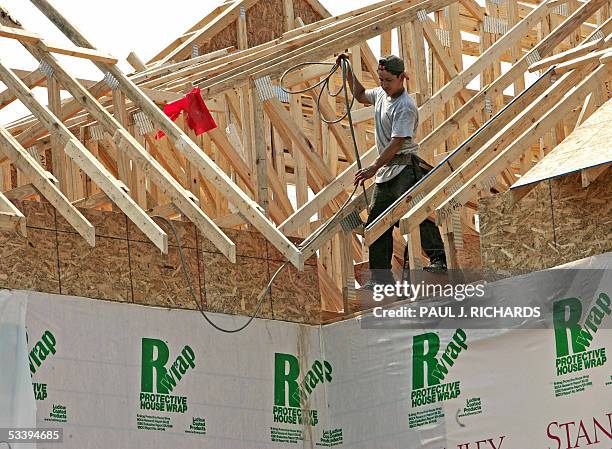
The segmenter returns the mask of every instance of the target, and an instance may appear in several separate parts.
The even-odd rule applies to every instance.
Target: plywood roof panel
[[[545,180],[573,173],[581,170],[598,166],[612,162],[612,113],[612,98],[602,106],[588,119],[522,177],[512,187],[513,189]]]

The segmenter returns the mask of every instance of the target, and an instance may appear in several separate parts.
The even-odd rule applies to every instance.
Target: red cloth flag
[[[195,132],[197,136],[217,127],[217,126],[204,101],[200,93],[200,88],[196,87],[184,97],[179,100],[166,104],[163,109],[165,114],[175,121],[184,110],[186,114],[187,125]],[[156,137],[158,139],[166,135],[160,130]]]

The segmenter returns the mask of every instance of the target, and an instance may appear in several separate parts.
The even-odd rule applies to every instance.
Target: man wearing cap
[[[366,90],[360,82],[349,71],[348,82],[356,100],[361,103],[375,105],[375,140],[379,155],[373,164],[358,171],[354,179],[355,185],[375,176],[375,185],[370,213],[366,225],[370,224],[404,193],[426,174],[418,157],[419,146],[414,140],[418,125],[418,108],[403,86],[406,78],[404,61],[396,56],[390,55],[379,60],[378,72],[380,87]],[[372,275],[370,280],[362,288],[373,289],[376,284],[386,284],[394,282],[391,266],[393,251],[393,227],[391,227],[369,247],[369,265]],[[429,271],[446,270],[446,261],[443,244],[438,228],[432,221],[426,220],[420,225],[421,243],[430,261]],[[341,54],[337,60],[338,65],[347,55]]]

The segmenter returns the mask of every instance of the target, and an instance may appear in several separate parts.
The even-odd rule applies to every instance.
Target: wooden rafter
[[[54,58],[39,40],[33,43],[23,42],[24,45],[33,56],[49,65],[53,70],[53,74],[81,104],[113,137],[115,143],[121,151],[127,153],[140,168],[148,173],[152,181],[165,191],[174,202],[180,211],[190,218],[193,222],[230,261],[235,262],[236,258],[236,252],[235,245],[197,205],[195,199],[156,161],[122,125],[119,121],[115,118],[103,107],[97,101],[77,80],[72,77],[59,61]]]
[[[0,229],[11,231],[16,230],[23,236],[27,236],[26,223],[26,218],[0,191]]]
[[[163,253],[167,253],[168,247],[168,241],[167,234],[149,217],[138,206],[127,193],[125,186],[121,185],[111,174],[74,136],[68,129],[46,106],[42,105],[35,99],[30,91],[16,75],[2,63],[0,63],[0,78],[14,93],[19,99],[41,122],[50,132],[55,133],[65,147],[66,154],[79,165],[82,169],[134,223]]]
[[[304,263],[299,251],[289,239],[277,230],[273,224],[265,217],[258,205],[239,188],[207,155],[202,153],[195,143],[173,122],[117,67],[113,65],[100,62],[95,62],[102,71],[111,73],[127,96],[145,112],[153,122],[175,141],[176,146],[195,167],[209,180],[216,183],[217,187],[238,209],[245,218],[252,224],[282,253],[296,266],[302,270]],[[89,48],[94,46],[52,6],[45,0],[31,0],[67,37],[77,45]]]

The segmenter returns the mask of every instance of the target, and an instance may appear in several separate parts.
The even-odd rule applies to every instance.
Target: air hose
[[[347,72],[350,70],[353,80],[353,87],[355,82],[355,78],[350,61],[343,57],[340,64],[325,62],[307,62],[295,65],[284,72],[280,81],[281,89],[288,94],[301,94],[321,86],[321,89],[317,96],[317,111],[322,122],[329,124],[335,124],[348,117],[348,120],[358,169],[362,169],[362,167],[353,125],[351,111],[356,98],[352,94],[349,102],[348,76]],[[264,289],[260,292],[254,312],[243,325],[233,329],[223,328],[210,319],[204,310],[201,301],[198,300],[185,259],[183,249],[175,226],[172,221],[162,216],[157,215],[156,217],[164,221],[170,228],[177,242],[183,275],[188,286],[190,295],[196,304],[201,315],[215,329],[224,333],[238,333],[249,326],[258,314],[265,298],[276,278],[289,262],[284,262],[275,272]],[[331,66],[329,74],[316,84],[305,89],[292,91],[283,87],[284,78],[291,72],[308,65],[327,65]],[[333,120],[328,120],[321,114],[320,105],[322,94],[326,89],[328,95],[334,98],[344,92],[346,112],[340,117]],[[357,184],[348,198],[333,216],[322,225],[309,239],[310,241],[327,229],[338,215],[342,213],[354,196],[358,186]],[[339,67],[342,71],[342,87],[336,92],[332,92],[329,87],[330,80]],[[368,201],[365,186],[361,183],[367,207],[369,209]],[[302,249],[302,245],[298,245],[298,249]]]

